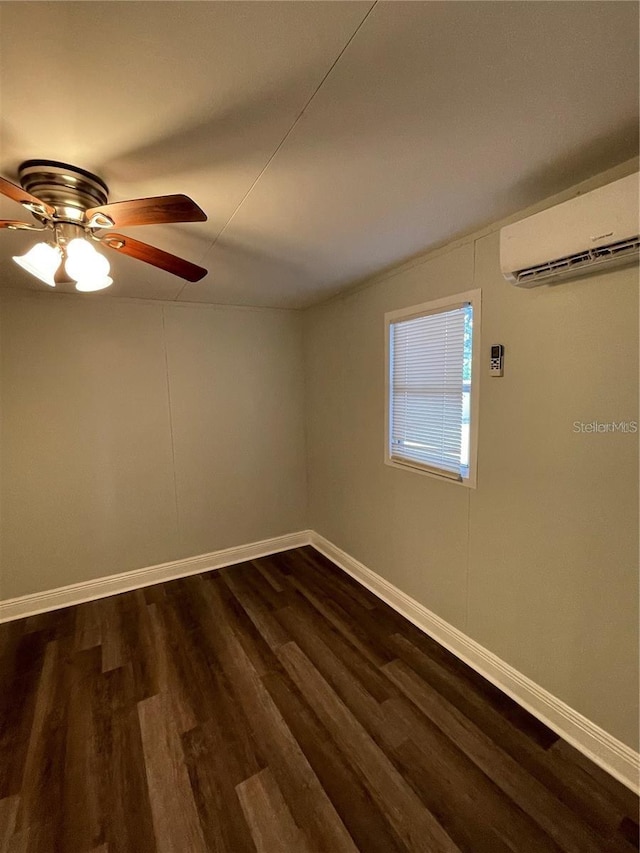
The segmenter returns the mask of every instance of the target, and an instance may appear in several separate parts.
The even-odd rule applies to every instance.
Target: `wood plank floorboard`
[[[638,850],[638,799],[513,701],[309,546],[231,567],[0,625],[0,853],[458,853],[631,853]]]
[[[258,853],[269,853],[275,849],[284,853],[311,853],[312,847],[294,820],[272,774],[268,767],[237,786],[236,790]]]

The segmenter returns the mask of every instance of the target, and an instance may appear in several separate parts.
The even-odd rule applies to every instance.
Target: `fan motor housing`
[[[30,159],[20,165],[18,171],[20,183],[23,189],[54,207],[59,221],[81,222],[87,209],[107,204],[109,191],[106,184],[101,178],[90,172],[76,166],[53,160]]]

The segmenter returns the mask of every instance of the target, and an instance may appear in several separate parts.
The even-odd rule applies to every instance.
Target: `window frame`
[[[481,304],[481,289],[474,289],[389,312],[384,314],[385,332],[385,397],[384,464],[401,470],[412,471],[442,481],[453,483],[475,489],[477,485],[477,458],[480,370]],[[391,362],[390,329],[392,324],[462,307],[467,304],[471,304],[473,312],[473,334],[472,338],[469,449],[469,472],[468,477],[453,476],[444,470],[440,472],[414,461],[392,458],[390,445],[391,397],[393,366]]]

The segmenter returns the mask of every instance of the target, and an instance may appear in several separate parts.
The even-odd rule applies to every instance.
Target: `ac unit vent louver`
[[[533,287],[559,280],[586,275],[619,266],[636,263],[640,255],[639,175],[635,173],[501,228],[500,236],[500,261],[502,274],[510,282],[521,287]]]
[[[630,262],[640,253],[640,237],[593,249],[578,253],[517,272],[515,278],[518,286],[551,278],[558,279],[575,275],[587,268],[594,272],[615,258],[622,260],[625,255],[629,255]]]

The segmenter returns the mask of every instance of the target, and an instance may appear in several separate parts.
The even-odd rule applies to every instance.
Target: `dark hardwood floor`
[[[638,849],[638,801],[629,790],[605,774],[521,708],[309,547],[222,570],[0,625],[0,849],[4,853],[218,853],[333,853],[423,851],[625,853]]]

